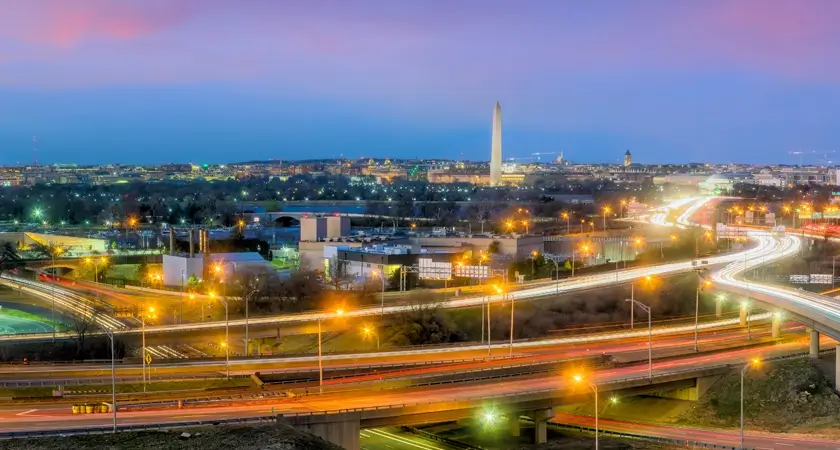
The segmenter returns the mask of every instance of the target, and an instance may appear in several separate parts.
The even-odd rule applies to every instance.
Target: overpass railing
[[[305,416],[357,412],[376,411],[395,408],[404,408],[437,404],[441,404],[481,400],[485,403],[489,400],[503,400],[518,397],[549,393],[568,389],[568,386],[539,389],[487,396],[488,395],[453,398],[407,403],[383,405],[368,407],[313,411],[283,414],[286,417]],[[663,372],[654,375],[654,384],[657,378],[663,378],[703,372],[720,372],[740,368],[743,364],[719,364],[700,369],[694,368]],[[597,386],[607,388],[611,385],[640,381],[648,381],[649,377],[645,375],[637,376],[611,380],[597,383]],[[776,361],[808,357],[808,352],[799,352],[795,353],[766,358],[763,361]],[[826,349],[820,353],[830,353],[836,349]]]
[[[613,437],[638,440],[640,439],[645,441],[673,445],[677,447],[684,446],[687,448],[721,449],[744,450],[757,450],[752,447],[742,447],[739,445],[728,445],[717,443],[692,439],[681,439],[655,436],[647,435],[642,432],[626,432],[610,430],[606,430],[601,427],[598,431],[599,436],[604,437]],[[587,425],[559,423],[549,420],[550,427],[566,430],[571,430],[579,432],[594,433],[596,429]],[[730,439],[737,440],[738,436],[733,435]]]
[[[212,425],[245,424],[263,423],[276,422],[276,416],[261,416],[259,417],[224,419],[197,421],[164,423],[144,425],[117,425],[116,429],[118,432],[129,431],[137,431],[164,430],[168,429]],[[92,427],[59,429],[38,431],[22,431],[0,432],[0,439],[32,437],[70,436],[75,435],[103,434],[110,433],[114,430],[114,426],[92,426]]]

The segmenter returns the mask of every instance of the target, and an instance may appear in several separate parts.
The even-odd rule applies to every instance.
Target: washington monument
[[[493,119],[491,145],[490,174],[490,186],[497,186],[501,185],[502,146],[502,114],[499,102],[497,102],[493,111]]]

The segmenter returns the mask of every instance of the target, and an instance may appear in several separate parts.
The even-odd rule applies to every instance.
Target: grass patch
[[[840,400],[829,383],[808,359],[796,359],[771,363],[750,369],[745,378],[745,396],[744,409],[746,426],[752,429],[776,432],[793,432],[799,429],[810,429],[813,424],[840,429],[840,419],[836,416],[840,407]],[[679,419],[679,423],[692,426],[711,427],[738,427],[740,415],[740,370],[734,370],[726,375],[708,391],[698,404]]]
[[[65,331],[69,328],[59,322],[55,322],[35,314],[19,310],[7,308],[3,308],[0,308],[0,316],[11,317],[33,321],[49,325],[50,327],[55,326],[60,331]]]
[[[240,425],[182,428],[165,431],[148,431],[122,432],[115,434],[81,435],[76,436],[33,438],[4,440],[2,445],[3,449],[18,450],[45,450],[75,448],[93,449],[98,448],[131,449],[186,449],[219,450],[240,449],[251,450],[271,448],[280,449],[315,450],[340,450],[340,447],[308,434],[294,429],[287,425],[270,423],[263,425],[242,426]],[[178,438],[183,431],[192,434],[188,440]]]

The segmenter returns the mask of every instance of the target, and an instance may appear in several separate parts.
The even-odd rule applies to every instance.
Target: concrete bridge
[[[280,415],[279,420],[350,450],[359,450],[360,429],[382,427],[416,425],[479,418],[492,408],[496,413],[503,413],[510,434],[520,436],[519,420],[520,416],[528,416],[535,424],[533,439],[535,443],[545,443],[547,439],[547,423],[555,414],[553,409],[557,406],[591,401],[592,392],[589,387],[568,385],[557,389],[547,390],[524,391],[500,396],[485,396],[454,401],[434,400],[420,404],[400,404],[363,408],[352,408],[318,412]],[[658,374],[651,380],[646,376],[599,382],[597,386],[599,394],[619,393],[623,396],[650,395],[696,401],[715,382],[724,374],[733,369],[729,366],[717,366],[708,368]],[[434,386],[430,386],[429,398],[435,399]]]

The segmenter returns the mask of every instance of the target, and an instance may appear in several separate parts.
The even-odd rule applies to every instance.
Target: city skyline
[[[436,158],[488,160],[491,130],[486,111],[498,100],[506,105],[505,156],[524,156],[539,152],[561,152],[572,161],[617,163],[628,148],[640,164],[681,162],[798,163],[789,151],[831,152],[840,144],[832,118],[840,112],[840,61],[831,52],[840,35],[832,25],[840,10],[834,2],[740,2],[706,2],[667,7],[660,1],[636,2],[632,6],[538,1],[526,7],[506,1],[445,3],[339,2],[250,2],[246,9],[225,1],[125,2],[90,0],[72,3],[47,1],[6,3],[0,25],[4,44],[0,49],[0,165],[32,163],[32,136],[38,136],[38,160],[44,164],[64,162],[146,164],[195,161],[213,163],[247,160],[348,157]]]

